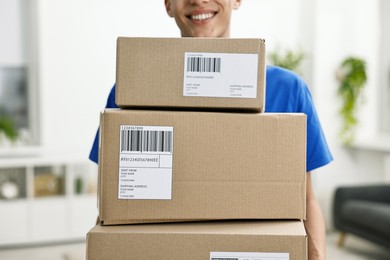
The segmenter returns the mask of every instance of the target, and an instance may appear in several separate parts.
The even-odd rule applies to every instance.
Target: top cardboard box
[[[230,110],[264,112],[265,102],[265,41],[261,39],[234,39],[212,38],[140,38],[118,37],[117,42],[116,95],[116,103],[120,108],[149,107],[156,109],[169,108],[208,110]]]

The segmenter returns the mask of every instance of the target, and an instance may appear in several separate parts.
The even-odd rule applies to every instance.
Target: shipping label
[[[259,252],[210,252],[210,260],[289,260],[289,254],[287,253],[279,253]]]
[[[244,54],[222,53],[200,53],[186,52],[184,56],[184,73],[183,96],[212,97],[235,98],[257,98],[258,63],[258,54]]]
[[[173,132],[173,127],[169,126],[146,126],[120,125],[120,132],[119,170],[118,199],[134,199],[167,200],[171,199],[172,189]]]

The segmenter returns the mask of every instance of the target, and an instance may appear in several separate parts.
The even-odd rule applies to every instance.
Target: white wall
[[[382,123],[382,129],[390,130],[390,48],[387,46],[390,46],[390,14],[389,16],[390,8],[390,1],[383,0],[380,8],[381,10],[382,25],[381,32],[382,44],[380,50],[384,58],[381,64],[380,72],[381,82],[383,89],[381,92],[383,105],[383,110],[381,114],[383,122]]]
[[[335,187],[342,184],[372,183],[383,179],[382,152],[343,148],[337,139],[337,130],[340,124],[337,113],[338,103],[336,95],[337,84],[334,74],[342,58],[348,55],[360,55],[368,60],[369,80],[366,95],[366,102],[360,112],[361,117],[360,132],[371,136],[376,135],[378,98],[376,89],[378,84],[378,52],[379,18],[378,0],[261,0],[244,0],[240,10],[234,13],[231,31],[232,37],[258,37],[266,39],[268,52],[278,47],[295,49],[301,47],[309,54],[309,59],[307,80],[310,84],[321,121],[335,159],[333,163],[314,173],[314,185],[329,226],[331,228],[331,201]],[[100,110],[104,107],[108,92],[115,81],[115,43],[117,36],[150,36],[179,37],[179,32],[172,19],[167,16],[163,7],[163,0],[145,1],[111,0],[31,0],[36,2],[38,14],[38,29],[39,91],[42,139],[42,144],[46,149],[55,151],[76,150],[87,157],[98,123]]]
[[[300,40],[300,18],[303,14],[301,8],[301,0],[292,0],[288,1],[284,0],[265,0],[261,1],[251,0],[245,0],[242,4],[239,10],[234,13],[233,14],[231,33],[231,37],[239,38],[252,37],[264,38],[266,41],[267,50],[272,50],[278,47],[287,48],[295,48],[303,44]]]

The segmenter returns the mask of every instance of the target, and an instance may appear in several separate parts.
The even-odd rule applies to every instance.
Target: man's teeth
[[[196,20],[205,20],[210,18],[214,16],[213,15],[212,13],[204,13],[206,14],[193,15],[192,14],[191,19]]]

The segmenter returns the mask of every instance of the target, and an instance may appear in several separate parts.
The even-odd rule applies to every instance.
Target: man
[[[266,75],[266,112],[280,112],[284,113],[293,112],[301,112],[307,114],[307,215],[307,219],[304,223],[308,235],[309,257],[310,260],[325,259],[325,225],[321,210],[313,192],[311,181],[311,171],[317,168],[325,165],[332,161],[332,157],[327,146],[312,100],[309,90],[305,83],[298,76],[291,72],[277,67],[267,66]],[[230,37],[230,22],[232,11],[239,9],[242,0],[164,0],[167,13],[171,17],[175,19],[176,23],[180,30],[182,37]],[[90,156],[91,160],[98,162],[98,136],[97,134]],[[106,107],[117,107],[115,103],[115,85],[109,95]]]

